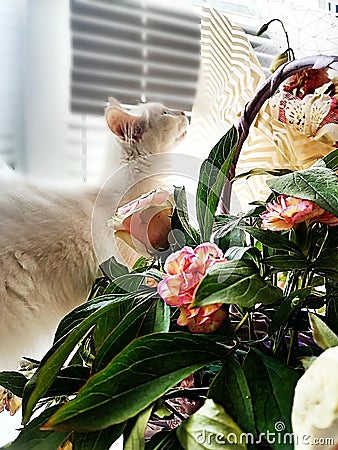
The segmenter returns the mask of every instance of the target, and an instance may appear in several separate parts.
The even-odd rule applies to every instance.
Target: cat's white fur
[[[137,157],[171,151],[185,132],[187,121],[182,112],[170,110],[157,103],[140,105],[129,114],[112,98],[106,113],[107,123],[120,142],[118,149],[120,155],[112,152],[106,166],[112,172],[125,162],[132,161],[131,165],[107,183],[96,203],[99,187],[71,189],[53,188],[35,184],[19,177],[0,173],[0,370],[15,369],[22,355],[39,359],[50,346],[57,324],[63,316],[73,308],[86,300],[98,269],[98,262],[92,240],[92,212],[95,204],[94,230],[95,244],[101,251],[101,261],[110,255],[111,233],[107,226],[107,220],[114,212],[114,207],[132,184],[134,176],[143,179],[150,167],[150,163],[143,159],[133,162]],[[125,201],[156,186],[149,184],[149,180],[141,180],[137,187],[130,190]]]

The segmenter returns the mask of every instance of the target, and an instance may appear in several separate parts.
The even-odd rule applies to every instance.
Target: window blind
[[[169,107],[190,111],[193,104],[199,69],[200,39],[200,10],[202,0],[182,1],[173,8],[170,3],[135,0],[70,0],[72,61],[71,78],[71,112],[67,156],[70,178],[91,181],[97,180],[102,172],[109,140],[107,142],[107,129],[102,117],[107,98],[114,95],[122,104],[131,105],[146,101],[161,101]],[[277,50],[267,34],[261,37],[254,36],[261,24],[245,4],[237,5],[230,2],[218,1],[214,6],[243,28],[267,74],[270,63]]]
[[[199,60],[199,44],[200,36],[198,15],[178,11],[168,7],[157,7],[152,3],[129,0],[109,2],[102,0],[71,0],[71,20],[73,60],[71,87],[71,108],[73,112],[97,114],[102,112],[103,102],[110,96],[116,96],[122,103],[135,104],[140,101],[160,101],[175,108],[190,110],[192,106],[198,74]]]

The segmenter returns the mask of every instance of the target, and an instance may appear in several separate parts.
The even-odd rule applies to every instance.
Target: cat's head
[[[106,110],[105,114],[107,123],[110,129],[122,144],[131,148],[137,148],[140,154],[158,153],[171,151],[185,135],[188,121],[183,111],[170,109],[159,103],[148,103],[140,104],[131,111],[126,111],[115,98],[109,98],[109,105]]]

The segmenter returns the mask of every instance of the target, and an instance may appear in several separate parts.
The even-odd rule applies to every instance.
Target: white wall
[[[25,36],[25,71],[24,76],[25,98],[25,130],[26,164],[28,173],[33,177],[41,177],[51,179],[61,179],[65,174],[65,158],[67,139],[67,129],[69,101],[70,49],[69,14],[69,0],[27,0],[27,14]]]

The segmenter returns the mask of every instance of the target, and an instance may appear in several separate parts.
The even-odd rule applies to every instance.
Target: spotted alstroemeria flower
[[[306,222],[310,223],[315,222],[319,222],[327,225],[334,226],[338,225],[338,218],[329,212],[321,208],[312,201],[284,195],[279,195],[276,200],[271,202],[266,205],[266,211],[263,212],[261,216],[262,220],[262,228],[277,231],[287,230],[293,228],[297,223]]]
[[[158,291],[160,295],[167,304],[178,307],[180,311],[180,315],[178,321],[178,325],[187,326],[190,331],[200,333],[206,333],[215,331],[221,324],[226,316],[225,312],[222,308],[222,304],[215,304],[197,308],[191,307],[196,289],[200,282],[205,276],[208,269],[218,263],[226,261],[221,250],[216,245],[209,243],[203,243],[194,249],[187,246],[177,252],[170,255],[167,259],[164,267],[166,272],[158,285]]]

